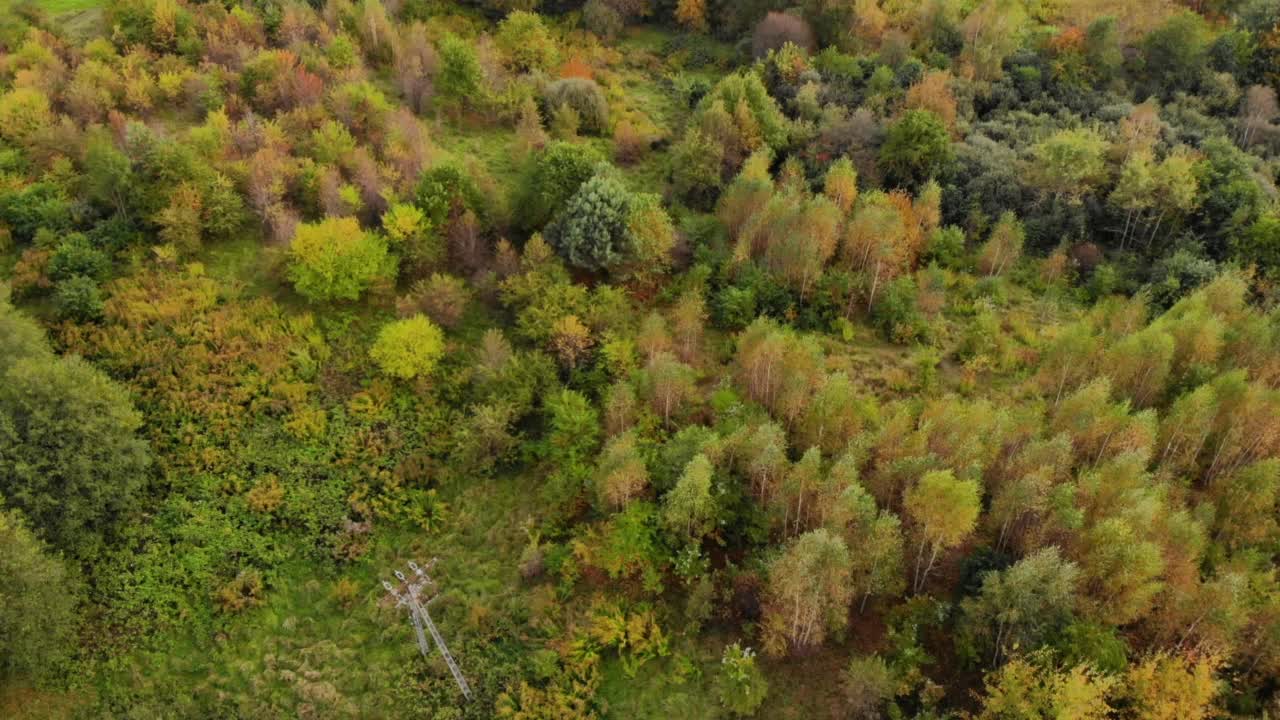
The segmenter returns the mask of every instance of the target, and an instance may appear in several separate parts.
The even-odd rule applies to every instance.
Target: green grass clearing
[[[106,6],[104,0],[39,0],[33,4],[50,15],[60,15],[66,13],[77,12],[100,9]],[[7,12],[21,4],[19,0],[0,0],[0,10]]]

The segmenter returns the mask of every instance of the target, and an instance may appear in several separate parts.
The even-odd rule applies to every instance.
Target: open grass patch
[[[40,0],[36,5],[49,14],[53,15],[104,8],[107,3],[102,0]],[[0,5],[7,11],[19,4],[16,0],[7,0]]]

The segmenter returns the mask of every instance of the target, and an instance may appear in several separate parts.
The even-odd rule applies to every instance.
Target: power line
[[[420,650],[425,659],[430,653],[430,646],[423,632],[424,625],[438,647],[456,682],[467,700],[471,700],[471,692],[469,686],[458,665],[447,648],[444,640],[426,608],[439,595],[433,592],[424,602],[422,596],[425,589],[437,585],[426,572],[436,564],[438,560],[434,557],[425,569],[410,561],[408,565],[415,579],[411,580],[402,572],[397,570],[393,573],[403,586],[403,593],[385,579],[381,584],[397,602],[397,606],[403,606],[409,609],[411,620]]]

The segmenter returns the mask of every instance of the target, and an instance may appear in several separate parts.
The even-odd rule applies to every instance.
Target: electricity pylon
[[[398,570],[394,572],[395,577],[404,585],[404,592],[400,592],[387,580],[382,581],[382,585],[397,602],[397,606],[408,607],[420,650],[425,659],[430,653],[430,646],[423,632],[424,625],[440,651],[461,691],[467,700],[471,700],[471,690],[458,665],[450,653],[442,637],[428,612],[427,607],[438,595],[433,592],[424,602],[421,598],[424,590],[437,584],[427,575],[427,571],[435,565],[438,560],[434,557],[425,569],[410,561],[408,565],[415,578],[411,580],[402,572]]]

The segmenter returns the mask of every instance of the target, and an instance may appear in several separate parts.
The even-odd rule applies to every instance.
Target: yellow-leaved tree
[[[426,317],[420,314],[409,318],[392,322],[383,327],[370,351],[370,356],[386,374],[406,380],[431,374],[444,352],[444,336],[442,331]]]
[[[377,282],[392,277],[395,268],[385,241],[381,236],[363,231],[354,217],[327,218],[317,223],[303,223],[298,225],[291,243],[288,276],[298,293],[312,301],[355,300]]]
[[[927,472],[905,495],[904,504],[906,512],[916,526],[919,544],[915,568],[914,591],[920,593],[941,551],[960,545],[975,528],[980,509],[980,491],[976,480],[958,480],[951,470]]]

